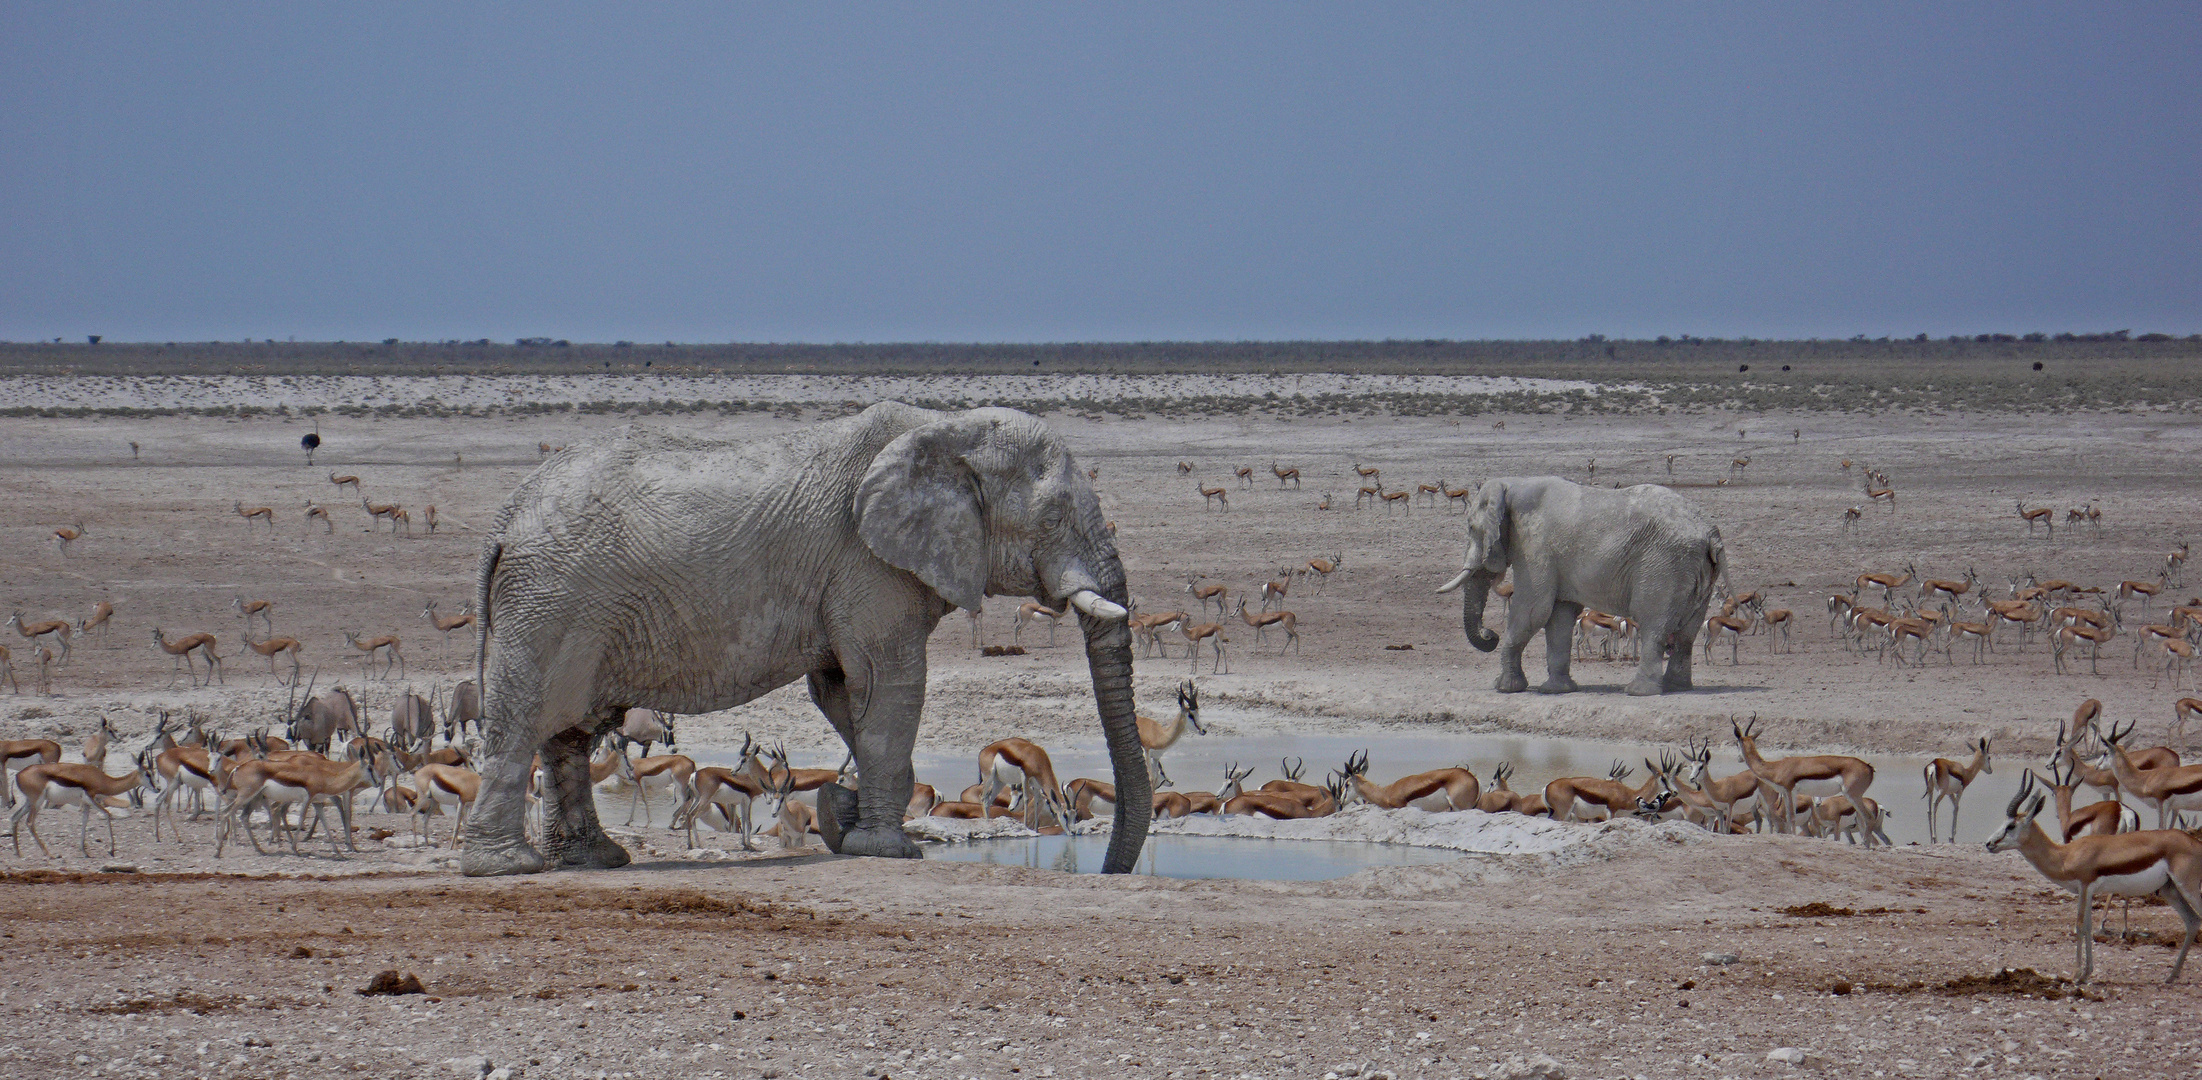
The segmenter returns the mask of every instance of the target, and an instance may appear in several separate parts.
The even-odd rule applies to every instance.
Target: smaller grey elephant
[[[1482,652],[1498,648],[1502,668],[1494,688],[1504,694],[1528,689],[1520,654],[1539,627],[1545,629],[1547,677],[1539,692],[1562,693],[1578,689],[1570,674],[1573,632],[1583,607],[1629,618],[1640,626],[1641,666],[1626,692],[1641,696],[1691,688],[1691,650],[1715,586],[1724,574],[1725,556],[1719,530],[1701,510],[1666,487],[1646,484],[1618,490],[1587,487],[1549,477],[1489,479],[1478,491],[1470,510],[1462,571],[1436,591],[1444,593],[1463,588],[1463,624],[1470,643]],[[1484,610],[1492,585],[1511,569],[1514,589],[1503,639],[1483,627]]]

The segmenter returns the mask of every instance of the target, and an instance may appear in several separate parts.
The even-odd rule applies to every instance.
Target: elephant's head
[[[1509,539],[1512,525],[1505,481],[1494,479],[1482,485],[1470,509],[1462,571],[1436,591],[1441,594],[1463,587],[1463,624],[1469,643],[1480,651],[1491,652],[1498,643],[1497,635],[1483,626],[1483,614],[1492,584],[1506,572],[1510,555]]]
[[[1094,490],[1061,441],[1036,417],[1009,409],[985,408],[940,417],[900,435],[876,455],[855,496],[859,536],[881,560],[912,573],[950,604],[976,612],[987,594],[1030,596],[1059,610],[1066,604],[1077,609],[1117,788],[1116,821],[1103,872],[1127,872],[1137,860],[1153,810],[1146,763],[1137,732],[1131,686],[1132,662],[1124,573]]]

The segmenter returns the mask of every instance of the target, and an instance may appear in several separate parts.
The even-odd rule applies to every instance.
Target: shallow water
[[[1683,747],[1508,735],[1453,735],[1400,731],[1351,735],[1304,733],[1200,736],[1189,732],[1163,758],[1176,791],[1215,791],[1223,784],[1225,767],[1233,763],[1256,770],[1244,783],[1248,791],[1282,775],[1282,759],[1304,761],[1303,782],[1320,783],[1357,751],[1368,751],[1372,777],[1380,783],[1430,769],[1464,765],[1488,785],[1493,767],[1501,761],[1513,762],[1512,790],[1534,793],[1559,776],[1605,776],[1615,760],[1632,766],[1629,783],[1642,783],[1646,757],[1657,762],[1662,752],[1680,754]],[[1928,842],[1922,771],[1928,758],[1865,755],[1877,772],[1870,794],[1883,808],[1886,832],[1896,844]],[[1964,798],[1958,842],[1983,843],[2003,825],[2002,811],[2030,760],[2006,757],[1991,764],[1999,771],[1979,776]],[[951,798],[978,778],[975,756],[927,754],[921,749],[915,759],[918,777]],[[1063,782],[1079,777],[1110,778],[1106,753],[1097,729],[1090,744],[1047,747]],[[1743,771],[1734,739],[1724,733],[1713,745],[1712,772],[1717,778]],[[702,764],[732,764],[733,748],[684,747]],[[1163,871],[1164,876],[1250,876],[1286,878],[1283,867],[1279,873],[1176,875]],[[1210,709],[1211,722],[1232,715],[1228,710]],[[837,761],[822,760],[797,764],[831,768]],[[1946,808],[1939,832],[1950,835]],[[1386,850],[1415,850],[1392,845],[1371,845]],[[1246,840],[1250,843],[1304,843]],[[1239,842],[1215,837],[1217,844]],[[2084,788],[2079,798],[2092,801]]]
[[[1164,877],[1310,881],[1334,879],[1377,866],[1426,864],[1472,857],[1457,851],[1380,843],[1157,835],[1148,837],[1135,873]],[[925,859],[942,861],[967,862],[1078,872],[1099,872],[1109,838],[1105,833],[1075,836],[1042,836],[925,846]]]

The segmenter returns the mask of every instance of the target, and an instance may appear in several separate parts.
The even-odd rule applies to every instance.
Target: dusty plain
[[[1873,852],[1788,836],[1624,844],[1595,859],[1471,859],[1302,883],[1117,878],[936,862],[897,865],[806,855],[699,862],[664,828],[614,830],[639,856],[627,870],[488,882],[459,878],[437,852],[396,845],[407,819],[361,814],[360,855],[213,855],[208,824],[154,844],[144,815],[118,819],[119,854],[79,855],[73,811],[41,819],[54,858],[0,847],[1,936],[18,965],[0,992],[0,1076],[431,1076],[436,1075],[817,1077],[1539,1075],[1527,1061],[1548,1054],[1568,1076],[2169,1076],[2197,1071],[2196,974],[2165,988],[2175,918],[2161,906],[2133,910],[2139,941],[2099,945],[2095,985],[2072,988],[2074,904],[2017,858],[1982,851],[2000,807],[1971,805],[1962,844]],[[1824,599],[1866,570],[1979,577],[1995,596],[2025,572],[2099,585],[2156,580],[2167,550],[2196,536],[2202,427],[2188,411],[2129,410],[2055,415],[1708,411],[1622,415],[1049,417],[1091,468],[1143,609],[1190,608],[1193,574],[1248,592],[1283,568],[1342,553],[1345,566],[1317,596],[1292,586],[1303,650],[1280,656],[1234,625],[1227,675],[1197,669],[1221,738],[1277,733],[1555,736],[1672,746],[1711,736],[1718,773],[1733,770],[1729,720],[1758,714],[1770,748],[1932,757],[1991,733],[2006,777],[2047,754],[2057,721],[2087,696],[2161,740],[2179,691],[2115,640],[2095,673],[2057,675],[2041,642],[1914,667],[1854,655],[1830,637]],[[319,418],[324,448],[310,469],[297,447],[307,419],[180,416],[0,419],[0,592],[29,618],[75,617],[112,600],[113,634],[84,641],[40,696],[28,645],[8,636],[24,692],[0,703],[0,738],[57,737],[73,749],[107,715],[136,748],[159,709],[202,711],[227,731],[276,723],[287,693],[238,641],[234,596],[276,600],[275,627],[383,719],[397,687],[451,684],[468,669],[466,641],[442,642],[420,616],[428,598],[455,612],[469,595],[482,526],[547,444],[630,421],[737,439],[786,431],[817,413]],[[1579,660],[1580,694],[1495,695],[1495,661],[1464,644],[1457,603],[1429,592],[1457,568],[1462,514],[1442,498],[1356,510],[1354,464],[1380,467],[1388,488],[1550,472],[1586,482],[1595,456],[1597,483],[1671,483],[1721,524],[1735,581],[1798,613],[1792,652],[1771,653],[1763,636],[1699,662],[1696,693],[1626,698],[1624,665]],[[957,616],[938,630],[921,756],[954,762],[1011,733],[1090,752],[1100,741],[1074,633],[1024,632],[1025,656],[980,657]],[[746,731],[837,761],[828,730],[798,689],[684,724],[683,746],[728,747]],[[151,642],[153,628],[220,635],[227,682],[194,690]],[[341,630],[402,635],[407,678],[366,681]],[[415,511],[413,536],[377,531],[331,470]],[[1161,716],[1189,666],[1182,649],[1140,667],[1145,711]],[[1900,500],[1842,528],[1868,463],[1892,475]],[[355,993],[385,968],[418,975],[427,993],[377,998]],[[1882,775],[1874,793],[1906,814],[1918,806],[1917,772]],[[2056,538],[2030,537],[2012,503],[2056,509]],[[988,604],[986,640],[1009,643],[1013,597]],[[273,529],[238,517],[233,501],[276,507]],[[1230,487],[1229,511],[1207,509],[1195,482]],[[2090,502],[2103,510],[2101,533],[2063,518]],[[329,506],[334,533],[301,517],[307,499]],[[1271,462],[1301,469],[1304,486],[1279,490]],[[81,522],[86,532],[63,557],[52,531]],[[444,523],[428,536],[419,509],[432,502]]]

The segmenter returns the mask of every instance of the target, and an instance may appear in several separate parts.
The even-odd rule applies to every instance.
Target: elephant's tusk
[[[1445,594],[1456,590],[1461,587],[1473,572],[1473,568],[1462,569],[1458,575],[1435,590],[1436,594]]]
[[[1090,590],[1081,589],[1072,593],[1068,599],[1069,603],[1078,610],[1092,617],[1111,620],[1123,620],[1129,615],[1127,610]]]

